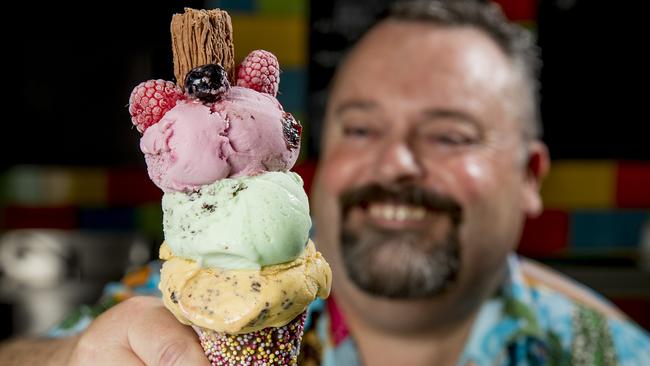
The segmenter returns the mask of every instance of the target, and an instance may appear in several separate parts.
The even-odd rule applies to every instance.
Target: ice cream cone
[[[233,335],[195,327],[206,355],[213,366],[246,366],[297,365],[306,314],[305,311],[283,327],[269,327],[252,333],[238,334]]]
[[[234,51],[231,22],[228,13],[217,9],[207,11],[186,9],[184,14],[174,15],[171,28],[176,83],[153,79],[135,87],[130,99],[131,120],[143,134],[140,143],[152,181],[165,192],[162,200],[165,241],[159,252],[164,262],[159,285],[165,305],[181,323],[193,326],[212,365],[297,365],[307,308],[316,297],[325,298],[329,295],[332,275],[330,267],[309,239],[310,220],[308,199],[300,176],[290,171],[299,155],[301,126],[275,98],[279,81],[279,66],[275,56],[264,50],[253,51],[242,72],[235,79]]]

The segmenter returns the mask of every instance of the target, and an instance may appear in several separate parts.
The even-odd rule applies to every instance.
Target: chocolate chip
[[[248,323],[248,326],[253,326],[255,325],[266,318],[269,312],[269,309],[267,308],[263,308],[258,315]]]
[[[213,213],[215,211],[216,207],[216,205],[214,204],[209,204],[205,203],[202,205],[202,209],[208,212]]]
[[[240,192],[246,190],[248,187],[242,182],[241,182],[234,187],[233,188],[232,197],[236,197],[239,193]]]
[[[282,301],[281,306],[285,311],[293,305],[293,302],[287,298]]]

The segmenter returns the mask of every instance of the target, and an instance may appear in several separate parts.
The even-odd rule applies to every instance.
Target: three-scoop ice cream
[[[165,241],[160,254],[163,263],[160,286],[166,307],[183,323],[228,334],[241,334],[285,325],[302,314],[316,297],[328,297],[331,284],[331,270],[308,237],[311,224],[308,201],[301,178],[290,170],[298,158],[301,126],[290,114],[285,112],[274,95],[259,92],[250,87],[230,87],[224,70],[218,65],[210,64],[191,70],[185,83],[190,86],[185,94],[161,81],[142,83],[132,93],[130,110],[151,115],[132,115],[134,123],[143,133],[140,144],[152,181],[165,192],[162,200]],[[258,90],[278,90],[274,87]]]

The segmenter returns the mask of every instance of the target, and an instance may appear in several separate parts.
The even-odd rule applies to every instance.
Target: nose
[[[423,169],[410,146],[405,141],[397,140],[390,143],[378,158],[377,163],[377,170],[378,178],[385,182],[396,182],[416,180],[423,176]]]

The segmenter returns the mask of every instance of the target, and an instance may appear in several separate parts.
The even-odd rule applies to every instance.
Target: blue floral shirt
[[[497,294],[483,304],[478,315],[458,364],[462,366],[471,365],[481,366],[506,365],[526,366],[541,365],[603,365],[650,366],[650,335],[632,322],[624,318],[607,316],[575,300],[568,294],[559,292],[525,275],[521,269],[518,257],[511,255],[508,260],[508,277]],[[355,366],[362,364],[353,338],[347,331],[344,320],[333,300],[323,301],[314,301],[309,309],[300,359],[300,365]],[[73,334],[82,330],[100,313],[114,304],[133,295],[160,295],[158,289],[160,262],[152,262],[147,266],[127,275],[122,282],[108,285],[104,296],[97,306],[80,308],[50,333],[53,337]]]

